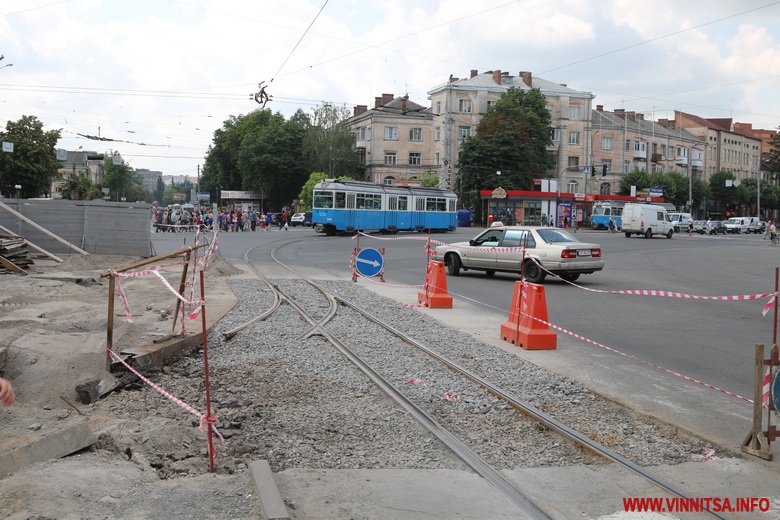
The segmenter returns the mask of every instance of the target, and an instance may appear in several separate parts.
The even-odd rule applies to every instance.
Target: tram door
[[[348,192],[346,195],[345,225],[345,230],[353,230],[357,229],[356,224],[356,194]]]
[[[387,211],[385,213],[385,228],[393,230],[398,228],[398,195],[388,195]]]
[[[415,229],[425,229],[426,225],[425,219],[426,205],[426,197],[415,197],[415,210],[413,213],[413,225]]]

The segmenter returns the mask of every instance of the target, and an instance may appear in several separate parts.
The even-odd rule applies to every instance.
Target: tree
[[[157,178],[156,190],[154,195],[154,199],[159,202],[162,203],[165,190],[165,184],[161,176]]]
[[[76,200],[92,200],[101,198],[102,194],[99,188],[95,186],[90,177],[86,174],[81,173],[71,177],[66,181],[61,190],[62,197],[65,199]]]
[[[776,175],[780,173],[780,130],[773,135],[771,142],[771,148],[768,159],[763,164],[768,171]]]
[[[313,206],[313,191],[316,184],[328,178],[327,174],[323,172],[312,172],[309,176],[309,178],[303,186],[298,196],[298,197],[301,202],[301,208],[304,210],[311,210]]]
[[[709,183],[709,190],[711,198],[715,201],[716,211],[725,215],[727,211],[735,211],[737,202],[737,191],[735,187],[726,185],[726,180],[734,180],[735,176],[731,173],[726,171],[721,171],[711,175]]]
[[[148,199],[148,195],[142,185],[142,183],[133,170],[123,161],[118,164],[114,164],[113,157],[113,153],[109,152],[105,154],[104,165],[104,175],[102,185],[110,189],[109,196],[109,200],[118,201],[124,198],[129,201],[142,200]]]
[[[459,158],[460,174],[459,191],[463,194],[475,194],[482,188],[501,186],[506,189],[531,189],[533,178],[547,177],[547,173],[555,164],[547,149],[551,142],[551,119],[544,96],[539,89],[523,90],[512,87],[503,94],[492,109],[481,119],[475,137],[465,142],[461,149]],[[472,200],[471,205],[479,204],[477,200]]]
[[[674,205],[678,208],[682,208],[686,206],[689,194],[689,179],[678,172],[657,172],[649,173],[645,170],[635,169],[620,180],[619,195],[630,195],[632,185],[641,190],[652,188],[662,188],[664,195],[664,200]],[[690,185],[694,207],[703,202],[707,196],[708,190],[706,183],[696,179],[692,179]]]
[[[55,147],[60,137],[60,130],[44,131],[42,122],[34,116],[22,116],[17,122],[7,121],[5,132],[0,132],[0,141],[13,143],[14,149],[12,153],[6,153],[0,152],[0,192],[7,195],[16,195],[15,185],[22,185],[20,196],[25,197],[38,197],[46,194],[50,195],[52,179],[56,176],[60,163],[56,160]]]
[[[331,105],[327,103],[314,108],[311,122],[306,130],[303,142],[303,153],[310,171],[325,171],[330,179],[345,176],[355,179],[362,179],[365,175],[365,168],[361,165],[359,155],[354,151],[355,139],[348,126],[347,121],[351,115],[346,106]]]

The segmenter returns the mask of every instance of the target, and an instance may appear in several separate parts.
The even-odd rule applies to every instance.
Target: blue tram
[[[610,202],[596,203],[593,206],[591,221],[591,227],[594,229],[609,229],[609,221],[611,218],[615,220],[617,230],[618,229],[622,228],[622,220],[623,202],[608,201]]]
[[[383,185],[351,180],[335,180],[329,179],[317,184],[314,189],[313,198],[312,223],[316,230],[324,232],[329,235],[340,233],[352,233],[357,231],[393,233],[406,230],[417,231],[450,231],[456,228],[457,217],[456,213],[457,197],[454,192],[432,188]]]

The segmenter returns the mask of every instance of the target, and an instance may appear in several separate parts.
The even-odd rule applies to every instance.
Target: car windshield
[[[546,243],[551,244],[557,243],[578,242],[577,239],[567,232],[559,229],[547,228],[545,229],[540,229],[537,231],[540,236]]]

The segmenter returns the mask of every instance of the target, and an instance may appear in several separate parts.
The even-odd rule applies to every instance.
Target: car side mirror
[[[472,246],[478,245],[477,244],[477,243],[475,239],[470,239],[469,241],[469,245]]]

